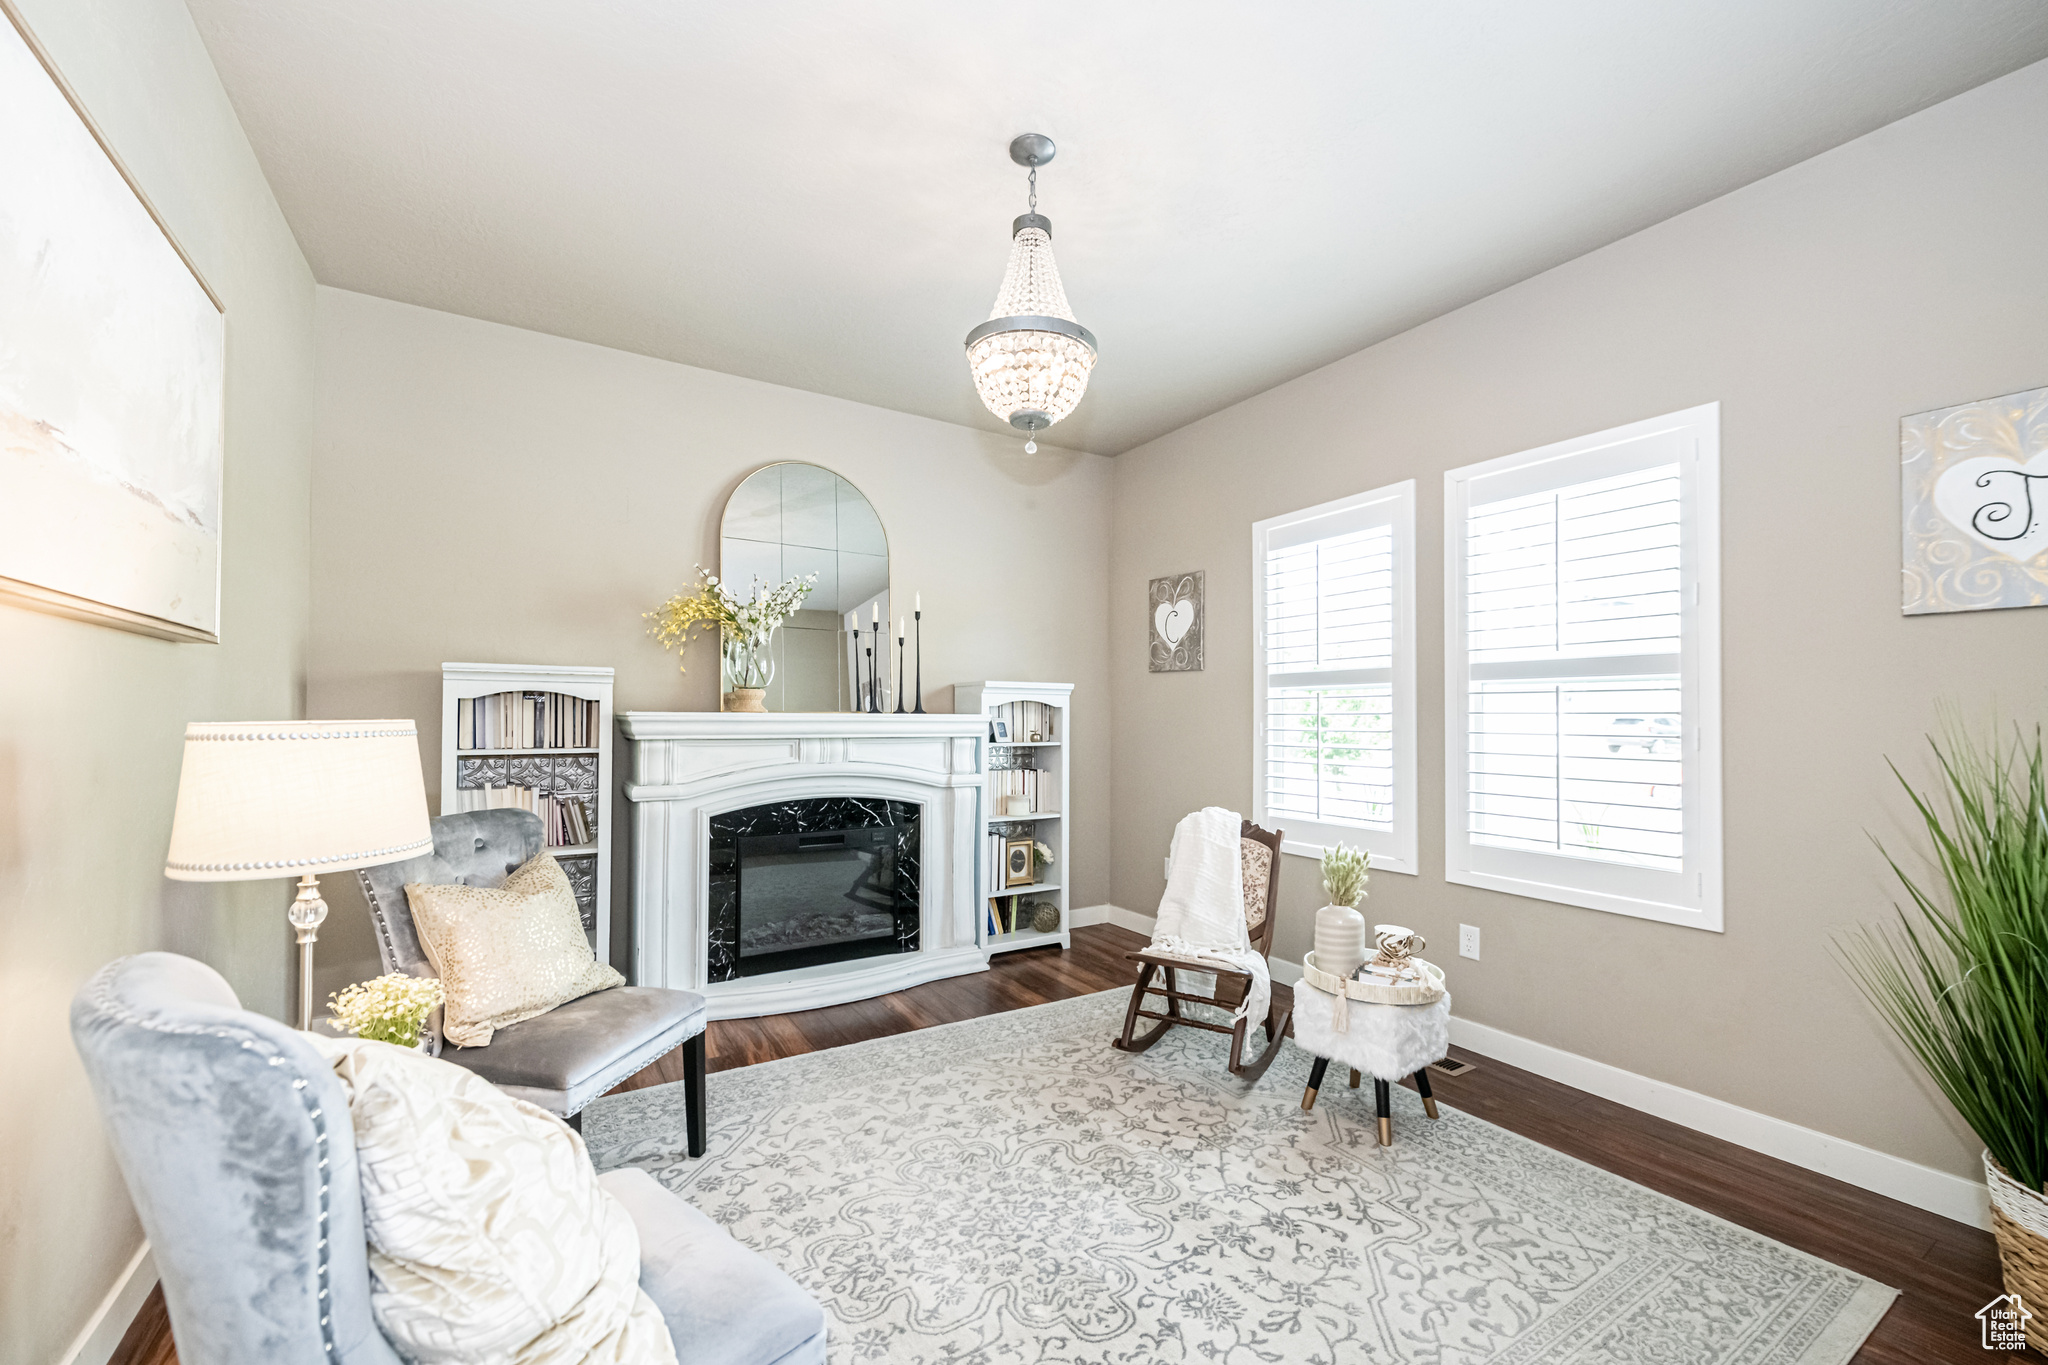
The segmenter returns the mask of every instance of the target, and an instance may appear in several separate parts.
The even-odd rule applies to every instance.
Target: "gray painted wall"
[[[709,641],[691,646],[687,674],[647,636],[641,614],[694,582],[693,565],[717,566],[719,520],[728,494],[748,473],[771,461],[804,460],[836,470],[868,496],[888,533],[898,606],[924,594],[926,708],[950,712],[952,683],[993,678],[1074,682],[1072,905],[1107,900],[1109,727],[1105,635],[1110,460],[1045,445],[1028,457],[1019,439],[324,287],[319,290],[320,365],[314,523],[311,715],[415,717],[420,723],[430,795],[438,786],[440,663],[453,660],[614,666],[619,710],[716,710],[719,661]],[[329,894],[335,911],[322,940],[320,995],[378,972],[366,911],[351,886]]]
[[[68,1001],[79,983],[110,958],[156,947],[193,954],[222,970],[249,1006],[279,1016],[286,1010],[289,883],[173,884],[161,876],[187,720],[290,718],[300,713],[307,619],[307,514],[312,440],[313,282],[180,0],[19,0],[20,11],[227,307],[227,401],[222,644],[176,644],[0,605],[0,1087],[0,1272],[0,1364],[44,1365],[60,1357],[143,1240],[67,1032]]]
[[[1209,802],[1251,810],[1251,522],[1412,476],[1417,479],[1422,876],[1376,875],[1367,914],[1423,929],[1446,968],[1461,1016],[1966,1176],[1978,1146],[1905,1061],[1829,956],[1840,928],[1888,913],[1891,893],[1866,831],[1903,843],[1902,801],[1883,760],[1925,776],[1924,734],[1946,698],[1977,714],[2048,720],[2048,609],[1905,618],[1899,612],[1898,422],[1902,414],[2048,384],[2048,269],[2040,226],[2048,220],[2048,65],[2034,65],[1140,447],[1116,461],[1110,653],[1115,711],[1113,901],[1150,914],[1161,892],[1161,858],[1177,816]],[[1442,471],[1717,400],[1722,404],[1726,933],[1717,935],[1451,885],[1443,880]],[[1178,675],[1145,671],[1143,595],[1149,576],[1208,570],[1208,670]],[[1286,859],[1277,955],[1297,960],[1308,947],[1319,885],[1312,861]],[[1483,928],[1483,961],[1455,956],[1460,922]]]

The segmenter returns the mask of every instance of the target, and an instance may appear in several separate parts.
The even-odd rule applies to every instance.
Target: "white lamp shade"
[[[415,723],[409,720],[189,723],[166,871],[171,879],[194,881],[256,880],[345,870],[421,856],[433,850]]]

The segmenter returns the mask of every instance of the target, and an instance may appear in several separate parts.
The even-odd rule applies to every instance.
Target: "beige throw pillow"
[[[330,1062],[348,1093],[372,1275],[371,1304],[378,1325],[406,1360],[428,1365],[675,1365],[675,1349],[659,1309],[639,1287],[640,1243],[630,1215],[600,1184],[580,1138],[558,1118],[501,1092],[473,1072],[387,1043],[306,1035]]]
[[[500,889],[457,885],[408,884],[405,889],[419,941],[443,983],[445,998],[443,1036],[460,1046],[482,1046],[491,1042],[495,1029],[539,1015],[571,999],[624,984],[624,978],[608,965],[595,962],[571,886],[555,859],[544,853],[515,870]]]

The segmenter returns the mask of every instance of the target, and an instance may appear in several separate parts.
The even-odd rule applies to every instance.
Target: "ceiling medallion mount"
[[[1034,169],[1054,159],[1057,149],[1053,140],[1043,134],[1025,133],[1012,140],[1009,150],[1011,158],[1015,163]]]
[[[1010,142],[1011,160],[1030,169],[1028,211],[1013,221],[1011,254],[1002,285],[988,319],[968,332],[966,344],[971,373],[984,405],[1013,427],[1033,437],[1068,415],[1082,398],[1096,359],[1096,337],[1074,319],[1052,254],[1050,220],[1036,212],[1036,171],[1055,157],[1056,145],[1042,134],[1026,133]],[[1035,438],[1026,442],[1026,453],[1036,452]]]

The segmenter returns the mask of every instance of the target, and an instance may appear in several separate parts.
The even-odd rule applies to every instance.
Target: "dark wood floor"
[[[1439,1100],[1589,1163],[1902,1290],[1901,1296],[1854,1360],[1854,1365],[1942,1365],[1986,1360],[1973,1314],[2000,1291],[1996,1250],[1988,1234],[1459,1049],[1452,1051],[1478,1068],[1462,1077],[1436,1077],[1432,1083]],[[711,1070],[722,1070],[1128,985],[1132,972],[1121,956],[1145,941],[1129,931],[1100,925],[1076,931],[1072,950],[1034,949],[999,956],[988,972],[929,984],[876,999],[796,1014],[712,1023],[707,1044]],[[176,1358],[159,1290],[151,1295],[114,1357],[114,1365],[174,1365]],[[678,1053],[620,1085],[626,1091],[682,1078]],[[2028,1352],[2003,1358],[2037,1363],[2043,1358]]]

